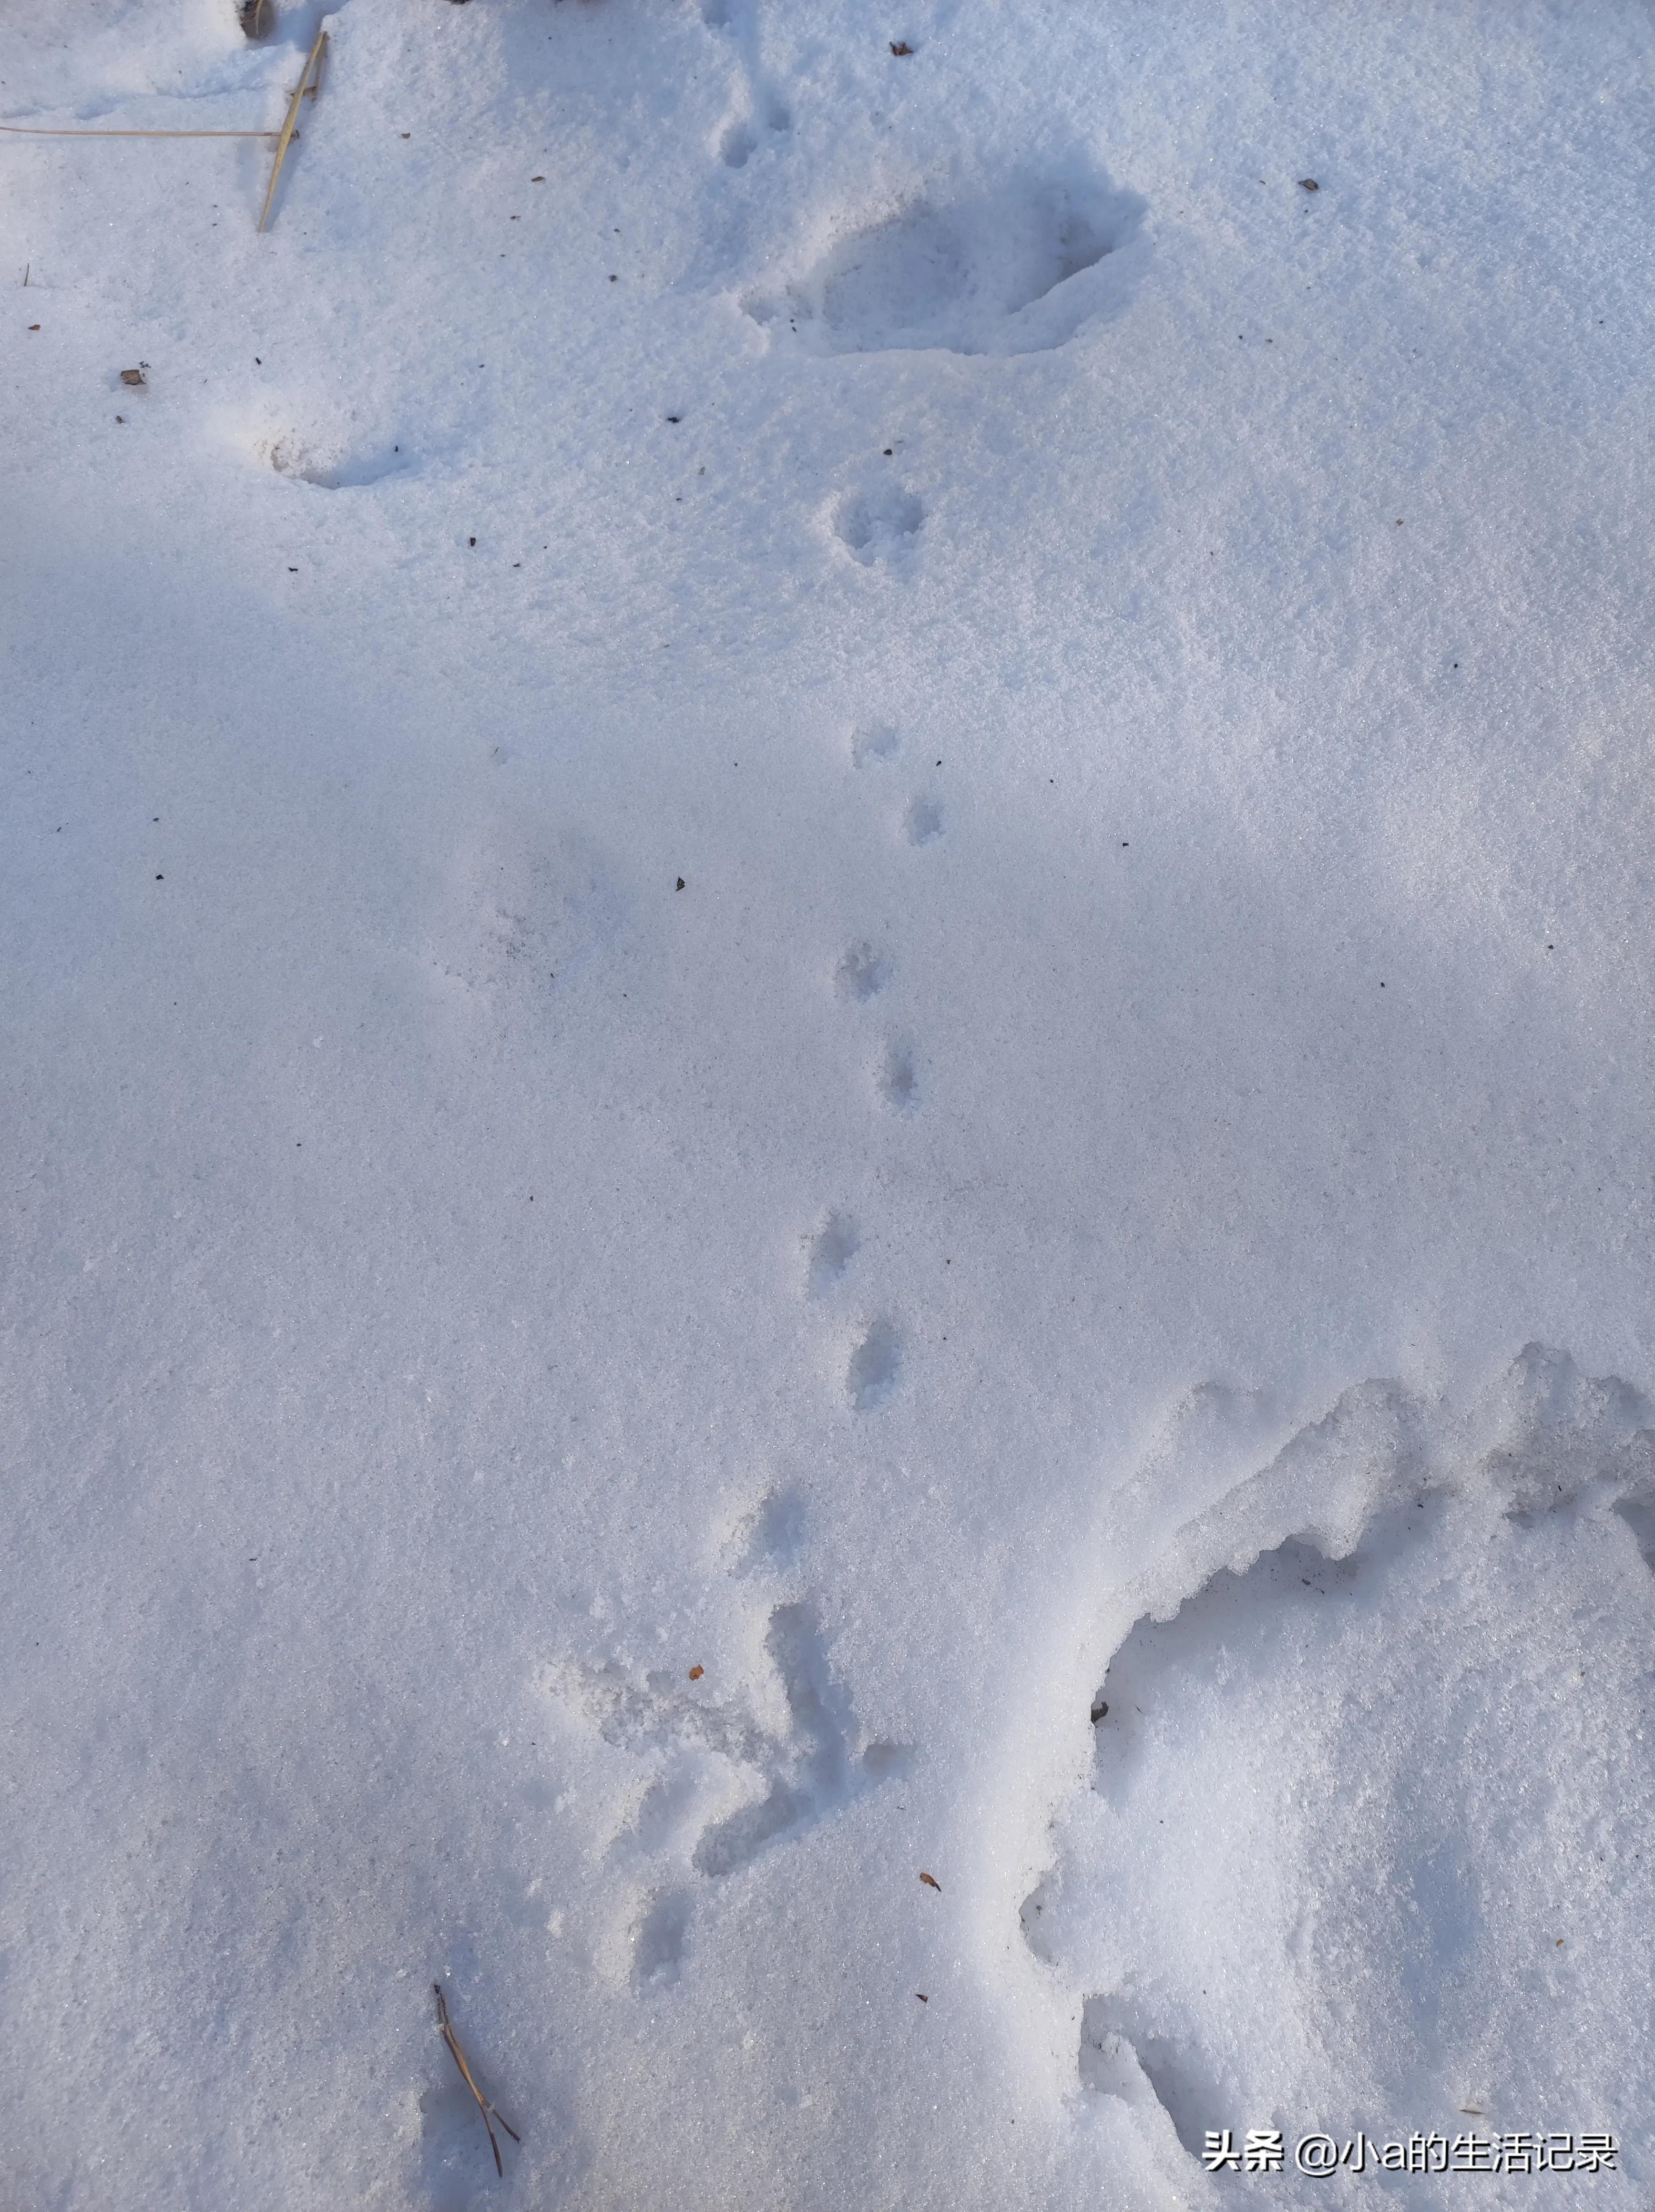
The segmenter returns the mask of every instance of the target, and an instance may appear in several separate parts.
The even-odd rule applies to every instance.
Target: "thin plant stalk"
[[[442,2036],[462,2076],[477,2104],[485,2124],[498,2174],[503,2176],[503,2165],[500,2147],[492,2125],[495,2119],[514,2142],[520,2143],[520,2136],[478,2087],[451,2022],[440,1984],[433,1984]]]
[[[327,31],[319,29],[290,102],[278,140],[271,177],[258,228],[260,234],[265,230],[287,151],[293,137],[300,107],[314,71],[316,82],[319,88],[321,62],[328,44]]]

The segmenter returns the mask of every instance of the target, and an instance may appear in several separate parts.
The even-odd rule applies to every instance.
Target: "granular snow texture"
[[[42,0],[0,21],[0,121],[36,131],[273,131],[320,28],[330,46],[260,236],[270,138],[0,137],[4,1139],[0,2205],[71,2212],[675,2206],[724,2212],[1071,2212],[1252,2203],[1646,2207],[1655,2189],[1651,1684],[1655,1658],[1655,1050],[1650,484],[1655,29],[1642,6],[903,0],[274,0],[252,41],[232,0]],[[1614,2135],[1610,2171],[1302,2178],[1290,2147],[1310,2132]],[[1206,2170],[1221,2130],[1281,2130],[1284,2175]],[[504,2135],[504,2179],[435,2022],[434,1982]]]

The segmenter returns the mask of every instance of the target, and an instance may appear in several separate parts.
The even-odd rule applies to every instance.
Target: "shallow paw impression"
[[[853,1220],[846,1214],[833,1211],[807,1243],[806,1286],[813,1297],[824,1297],[840,1280],[860,1247],[860,1235]]]
[[[614,956],[625,939],[628,909],[627,892],[608,859],[574,835],[535,822],[526,814],[486,822],[453,855],[434,924],[432,963],[440,975],[468,998],[485,1006],[522,997],[545,998],[561,983],[567,988],[593,965]]]
[[[1647,2009],[1655,1954],[1655,1436],[1649,1413],[1623,1385],[1585,1379],[1563,1356],[1531,1347],[1470,1414],[1452,1417],[1391,1385],[1361,1384],[1191,1531],[1183,1595],[1163,1581],[1115,1649],[1086,1716],[1094,1740],[1089,1780],[1058,1812],[1052,1863],[1021,1910],[1025,1940],[1080,2002],[1079,2091],[1125,2103],[1144,2135],[1199,2156],[1207,2130],[1280,2128],[1286,2136],[1604,2129],[1635,2143],[1655,2086]],[[1295,2179],[1289,2163],[1273,2195],[1327,2188]]]
[[[314,440],[296,433],[284,433],[258,450],[277,474],[297,478],[324,490],[367,486],[412,466],[412,461],[397,444],[354,448],[328,439]]]
[[[847,1689],[834,1675],[815,1608],[802,1601],[777,1604],[771,1611],[763,1649],[774,1678],[770,1698],[709,1695],[705,1683],[654,1671],[639,1680],[617,1668],[567,1667],[549,1671],[543,1686],[606,1741],[635,1755],[647,1769],[642,1793],[609,1854],[613,1865],[636,1869],[644,1878],[625,1931],[628,1977],[640,1989],[674,1981],[680,1972],[700,1887],[738,1874],[765,1852],[832,1817],[904,1766],[902,1747],[869,1739],[856,1717]],[[776,1542],[795,1540],[790,1524],[769,1533]],[[762,1709],[776,1707],[780,1726]]]
[[[880,995],[888,987],[891,974],[891,963],[888,955],[863,941],[848,946],[840,959],[835,972],[835,981],[840,995],[857,1003],[865,1003]]]
[[[253,413],[231,412],[218,419],[219,435],[233,448],[282,477],[326,490],[361,488],[413,470],[417,464],[412,449],[398,434],[385,428],[378,410],[365,421],[354,408],[314,400],[291,402],[291,411],[279,403]]]
[[[823,355],[894,349],[944,349],[964,355],[1026,353],[1060,346],[1086,321],[1122,306],[1136,270],[1136,257],[1121,253],[1140,232],[1145,206],[1092,169],[1073,163],[1066,170],[1014,174],[985,188],[933,187],[898,203],[828,221],[791,282],[749,293],[742,307],[774,337]]]

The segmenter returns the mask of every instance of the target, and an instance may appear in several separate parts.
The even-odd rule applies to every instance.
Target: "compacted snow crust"
[[[283,0],[252,43],[228,0],[50,0],[0,7],[0,119],[39,129],[232,131],[276,124],[318,27],[330,46],[260,236],[271,147],[261,139],[0,137],[5,1167],[0,2204],[147,2212],[483,2206],[1033,2212],[1276,2203],[1643,2207],[1655,2190],[1651,1690],[1655,1621],[1650,468],[1652,27],[1645,8],[678,0]],[[1614,2171],[1465,2177],[1292,2171],[1310,2134],[1612,2133]],[[1282,2130],[1286,2173],[1206,2173],[1208,2130]],[[504,2133],[504,2179],[435,2022],[434,1982]]]

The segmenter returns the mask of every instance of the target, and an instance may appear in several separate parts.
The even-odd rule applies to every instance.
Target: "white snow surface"
[[[1060,0],[344,0],[262,237],[268,141],[6,136],[0,143],[5,1147],[0,2201],[8,2208],[783,2208],[1647,2205],[1655,2189],[1651,1694],[1655,1620],[1650,489],[1654,27],[1639,4],[1060,5]],[[0,119],[39,129],[234,130],[276,124],[323,15],[294,0],[249,44],[227,0],[12,0],[0,10]],[[1620,2167],[1592,2177],[1207,2176],[1206,2130],[1613,2131]],[[436,2027],[433,1983],[504,2117],[505,2179]]]

